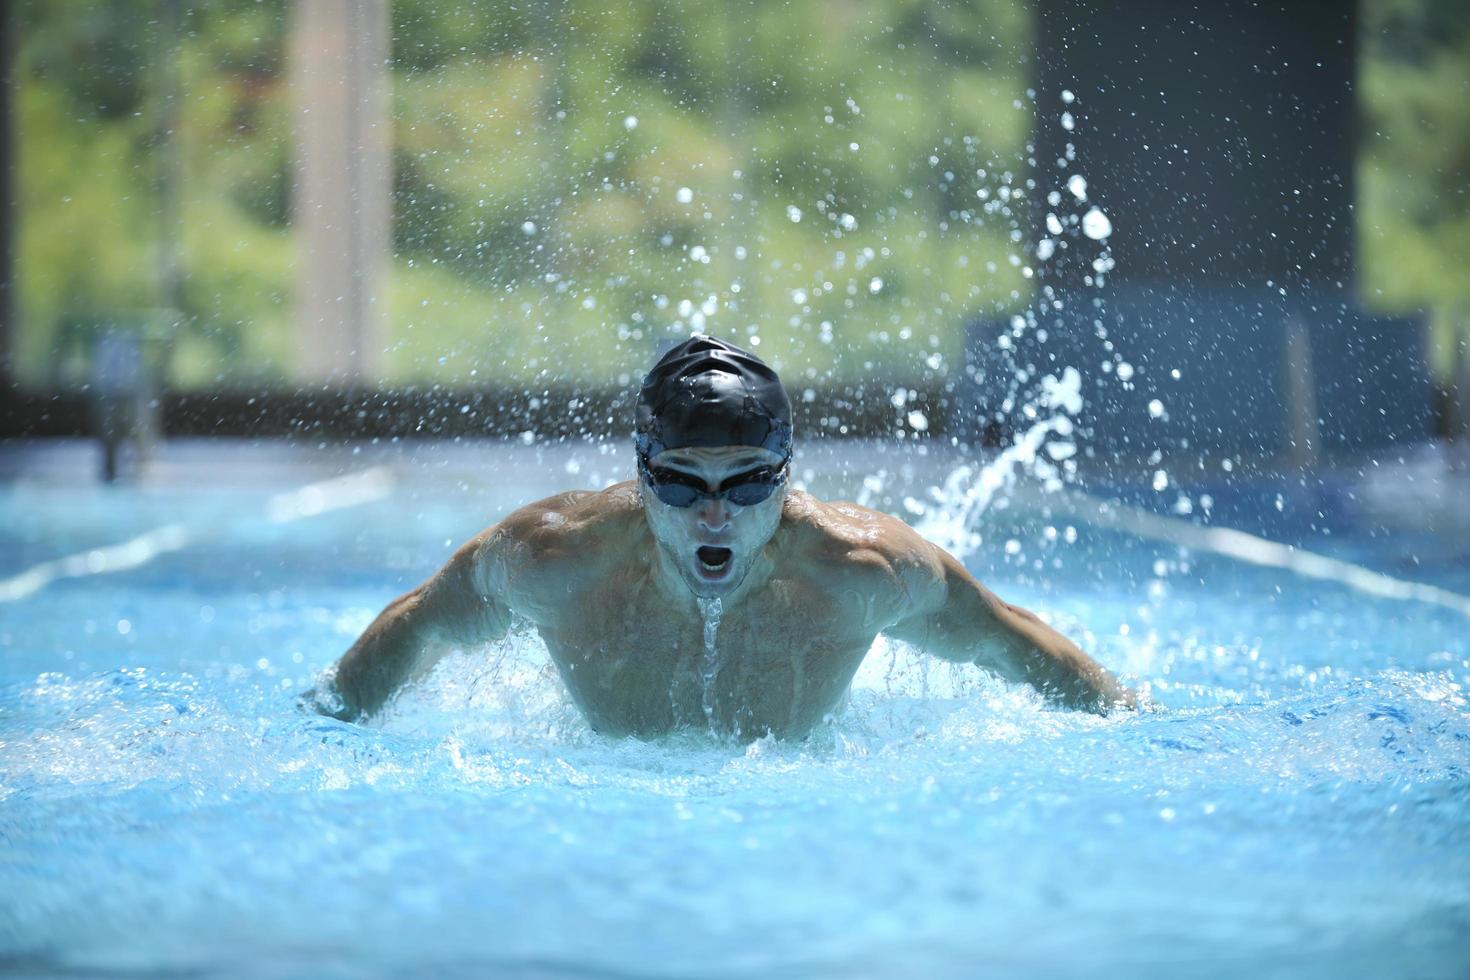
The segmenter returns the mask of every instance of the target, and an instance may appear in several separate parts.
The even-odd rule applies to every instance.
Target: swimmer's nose
[[[719,498],[702,500],[698,510],[698,518],[699,526],[704,530],[711,532],[719,532],[725,530],[730,522],[730,512],[724,500]]]

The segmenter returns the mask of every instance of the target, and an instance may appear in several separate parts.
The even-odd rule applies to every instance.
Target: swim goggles
[[[737,506],[750,506],[768,499],[786,480],[789,473],[789,464],[785,462],[776,467],[764,466],[739,474],[724,482],[713,492],[709,491],[706,482],[697,476],[666,468],[650,466],[646,457],[640,454],[638,460],[640,473],[659,500],[668,505],[678,508],[686,508],[703,499],[723,499]]]

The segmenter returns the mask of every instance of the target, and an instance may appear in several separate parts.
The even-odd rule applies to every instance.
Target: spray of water
[[[1046,492],[1056,492],[1076,477],[1077,423],[1084,406],[1081,372],[1074,365],[1040,376],[1021,349],[1025,343],[1039,350],[1048,342],[1047,317],[1062,310],[1070,297],[1046,281],[1063,277],[1068,267],[1085,266],[1078,282],[1089,288],[1101,287],[1113,266],[1108,240],[1113,230],[1102,210],[1089,203],[1087,178],[1076,171],[1076,153],[1069,153],[1059,185],[1046,194],[1045,232],[1033,250],[1037,266],[1026,270],[1042,283],[1031,309],[1010,318],[1008,328],[995,338],[994,347],[1005,365],[1006,391],[999,401],[998,421],[1009,417],[1019,433],[1011,444],[983,465],[964,463],[952,471],[941,484],[929,490],[930,503],[908,508],[920,517],[916,529],[963,560],[973,555],[983,542],[977,528],[989,508],[1022,479],[1030,479]],[[1061,97],[1066,108],[1061,123],[1070,133],[1078,124],[1075,115],[1076,95],[1065,90]]]
[[[949,474],[942,485],[929,490],[933,503],[925,508],[916,528],[927,538],[962,559],[971,556],[982,542],[975,529],[980,519],[1000,493],[1014,486],[1021,473],[1037,478],[1047,490],[1058,490],[1063,484],[1060,470],[1044,457],[1067,459],[1076,448],[1069,440],[1075,431],[1072,416],[1081,408],[1080,374],[1069,366],[1060,381],[1048,375],[1039,403],[1056,413],[1033,424],[1008,447],[985,465],[962,464]],[[1048,441],[1052,435],[1060,438]]]
[[[704,651],[699,674],[701,687],[701,703],[706,722],[710,729],[714,729],[715,683],[720,667],[716,638],[723,610],[721,598],[699,598],[698,604],[703,622],[703,633]]]

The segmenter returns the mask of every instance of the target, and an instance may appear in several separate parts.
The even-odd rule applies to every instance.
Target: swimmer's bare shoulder
[[[974,578],[957,558],[930,542],[901,520],[850,502],[822,503],[809,495],[794,495],[787,512],[809,574],[837,590],[869,598],[869,615],[877,621],[877,630],[944,659],[977,664],[1011,681],[1025,681],[1061,704],[1102,713],[1114,707],[1135,707],[1136,696],[1074,644],[1027,609],[1003,601]]]
[[[555,495],[522,507],[485,532],[479,558],[487,588],[498,590],[515,613],[539,623],[564,606],[566,597],[576,594],[582,586],[602,579],[629,560],[630,552],[641,552],[647,536],[647,525],[635,483],[628,481],[597,491],[573,491]]]
[[[626,482],[603,490],[566,492],[525,506],[468,540],[429,580],[390,603],[339,661],[332,685],[343,704],[339,716],[356,718],[376,712],[397,689],[426,671],[452,647],[477,645],[504,637],[515,615],[542,626],[575,604],[578,588],[598,580],[609,564],[625,559],[646,527],[634,485]]]
[[[913,604],[915,596],[936,588],[941,572],[931,546],[899,519],[848,501],[824,502],[802,491],[789,492],[781,527],[789,543],[787,552],[804,574],[836,598],[848,597],[862,605],[864,625],[880,630],[901,616]]]

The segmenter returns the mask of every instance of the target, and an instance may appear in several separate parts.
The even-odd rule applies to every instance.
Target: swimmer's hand
[[[297,710],[303,713],[313,713],[348,722],[360,721],[361,713],[349,707],[337,691],[331,680],[324,680],[319,684],[297,695],[296,702]]]
[[[1163,711],[1164,707],[1153,699],[1151,685],[1148,681],[1144,681],[1135,689],[1125,689],[1129,700],[1125,706],[1139,713],[1154,713]]]

